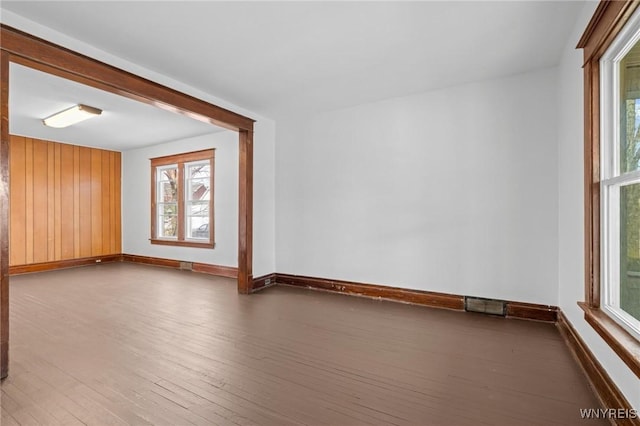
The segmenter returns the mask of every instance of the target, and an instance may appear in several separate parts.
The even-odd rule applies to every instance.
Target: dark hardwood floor
[[[235,280],[149,266],[117,263],[11,277],[11,342],[10,377],[1,384],[1,426],[20,424],[175,425],[550,425],[596,424],[580,420],[579,409],[600,407],[553,324],[512,320],[279,286],[247,297],[236,294]]]

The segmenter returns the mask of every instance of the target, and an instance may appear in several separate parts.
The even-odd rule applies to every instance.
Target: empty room
[[[640,1],[257,1],[1,1],[0,12],[0,425],[640,425],[640,71]]]

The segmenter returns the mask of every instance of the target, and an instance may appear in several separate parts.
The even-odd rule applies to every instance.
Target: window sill
[[[181,241],[158,239],[150,239],[151,244],[186,247],[211,249],[215,248],[215,243],[209,242],[185,241]]]
[[[585,311],[585,319],[618,355],[637,377],[640,378],[640,342],[620,326],[601,310],[597,308],[589,307],[585,302],[578,302],[578,305]]]

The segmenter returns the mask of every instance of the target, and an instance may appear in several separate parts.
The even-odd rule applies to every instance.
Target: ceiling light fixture
[[[55,128],[63,128],[97,116],[103,112],[100,109],[80,104],[67,109],[52,115],[49,117],[43,120],[44,125]]]

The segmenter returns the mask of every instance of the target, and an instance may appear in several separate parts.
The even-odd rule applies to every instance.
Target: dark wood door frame
[[[8,179],[9,165],[8,158],[9,136],[9,63],[13,62],[113,93],[238,132],[239,136],[239,200],[238,245],[238,293],[249,294],[252,288],[253,153],[253,130],[254,120],[96,60],[5,25],[0,25],[0,228],[0,379],[8,376],[9,326],[9,278],[8,273],[9,255],[9,190]]]

